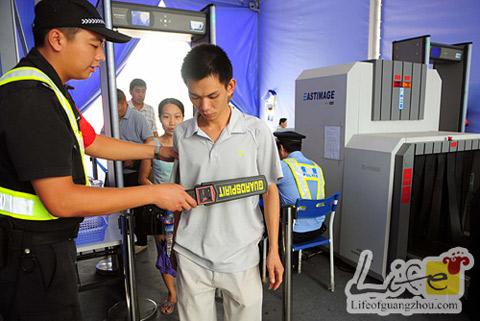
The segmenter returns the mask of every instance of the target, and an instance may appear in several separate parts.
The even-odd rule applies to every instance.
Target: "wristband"
[[[160,149],[162,146],[158,139],[155,139],[154,152],[154,158],[159,160],[160,158]]]

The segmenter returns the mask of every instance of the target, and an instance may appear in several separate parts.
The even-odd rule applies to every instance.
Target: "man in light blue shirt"
[[[141,113],[137,111],[133,108],[128,107],[125,94],[121,90],[117,89],[118,103],[119,123],[120,139],[127,141],[138,143],[142,144],[152,140],[153,134],[146,119]]]
[[[280,195],[281,206],[290,205],[295,204],[297,199],[301,198],[306,199],[321,199],[325,198],[324,186],[325,184],[322,169],[313,161],[305,157],[301,151],[302,140],[306,136],[292,131],[283,131],[281,132],[273,132],[277,139],[277,146],[281,160],[281,164],[284,177],[278,181],[278,187]],[[319,218],[296,220],[293,230],[293,242],[295,243],[308,241],[324,232],[324,228],[321,228],[325,217]]]

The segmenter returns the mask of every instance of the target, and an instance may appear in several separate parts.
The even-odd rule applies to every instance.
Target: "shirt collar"
[[[66,96],[69,94],[65,86],[62,82],[59,76],[53,67],[42,55],[38,50],[34,47],[25,57],[21,59],[17,66],[19,67],[24,66],[28,66],[35,67],[39,69],[47,75],[62,92]]]
[[[245,124],[243,114],[239,110],[234,107],[231,107],[232,112],[231,113],[229,121],[225,129],[228,134],[237,133],[241,133],[245,132]],[[199,129],[198,122],[199,113],[197,113],[194,118],[194,121],[190,123],[186,130],[185,135],[186,137],[190,137],[197,133],[198,133]]]
[[[295,151],[291,153],[286,157],[289,158],[302,158],[304,157],[301,151]]]
[[[67,89],[66,84],[63,84],[59,76],[53,67],[42,55],[35,46],[25,57],[20,60],[16,67],[33,67],[37,68],[46,74],[53,82],[62,93],[69,101],[72,107],[73,112],[75,115],[78,122],[81,117],[80,113],[76,107],[75,101],[73,99]]]
[[[127,107],[127,109],[125,115],[121,118],[124,119],[128,119],[130,116],[132,111],[131,107]]]
[[[246,130],[245,118],[242,112],[241,112],[237,109],[234,107],[232,107],[232,113],[231,115],[229,124],[227,126],[229,133],[244,133]]]

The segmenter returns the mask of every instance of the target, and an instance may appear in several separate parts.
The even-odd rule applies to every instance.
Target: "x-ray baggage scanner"
[[[424,257],[430,255],[438,255],[445,249],[460,245],[468,246],[469,236],[469,217],[473,212],[471,208],[466,210],[468,201],[461,193],[468,194],[479,188],[480,166],[480,135],[438,131],[439,125],[442,82],[437,71],[423,64],[398,61],[374,60],[302,71],[296,81],[295,128],[307,137],[303,145],[303,151],[323,168],[326,184],[327,194],[342,192],[342,203],[336,213],[340,214],[335,226],[336,254],[355,265],[362,250],[369,249],[373,251],[373,259],[369,274],[380,279],[385,277],[390,263],[394,258]]]

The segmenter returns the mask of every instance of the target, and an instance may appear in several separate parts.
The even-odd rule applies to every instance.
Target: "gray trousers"
[[[216,321],[215,293],[216,289],[220,290],[223,296],[224,321],[261,321],[262,317],[262,302],[263,292],[258,265],[245,271],[233,273],[227,273],[215,272],[198,265],[185,257],[176,253],[178,267],[176,280],[178,300],[177,304],[179,315],[181,321]]]

